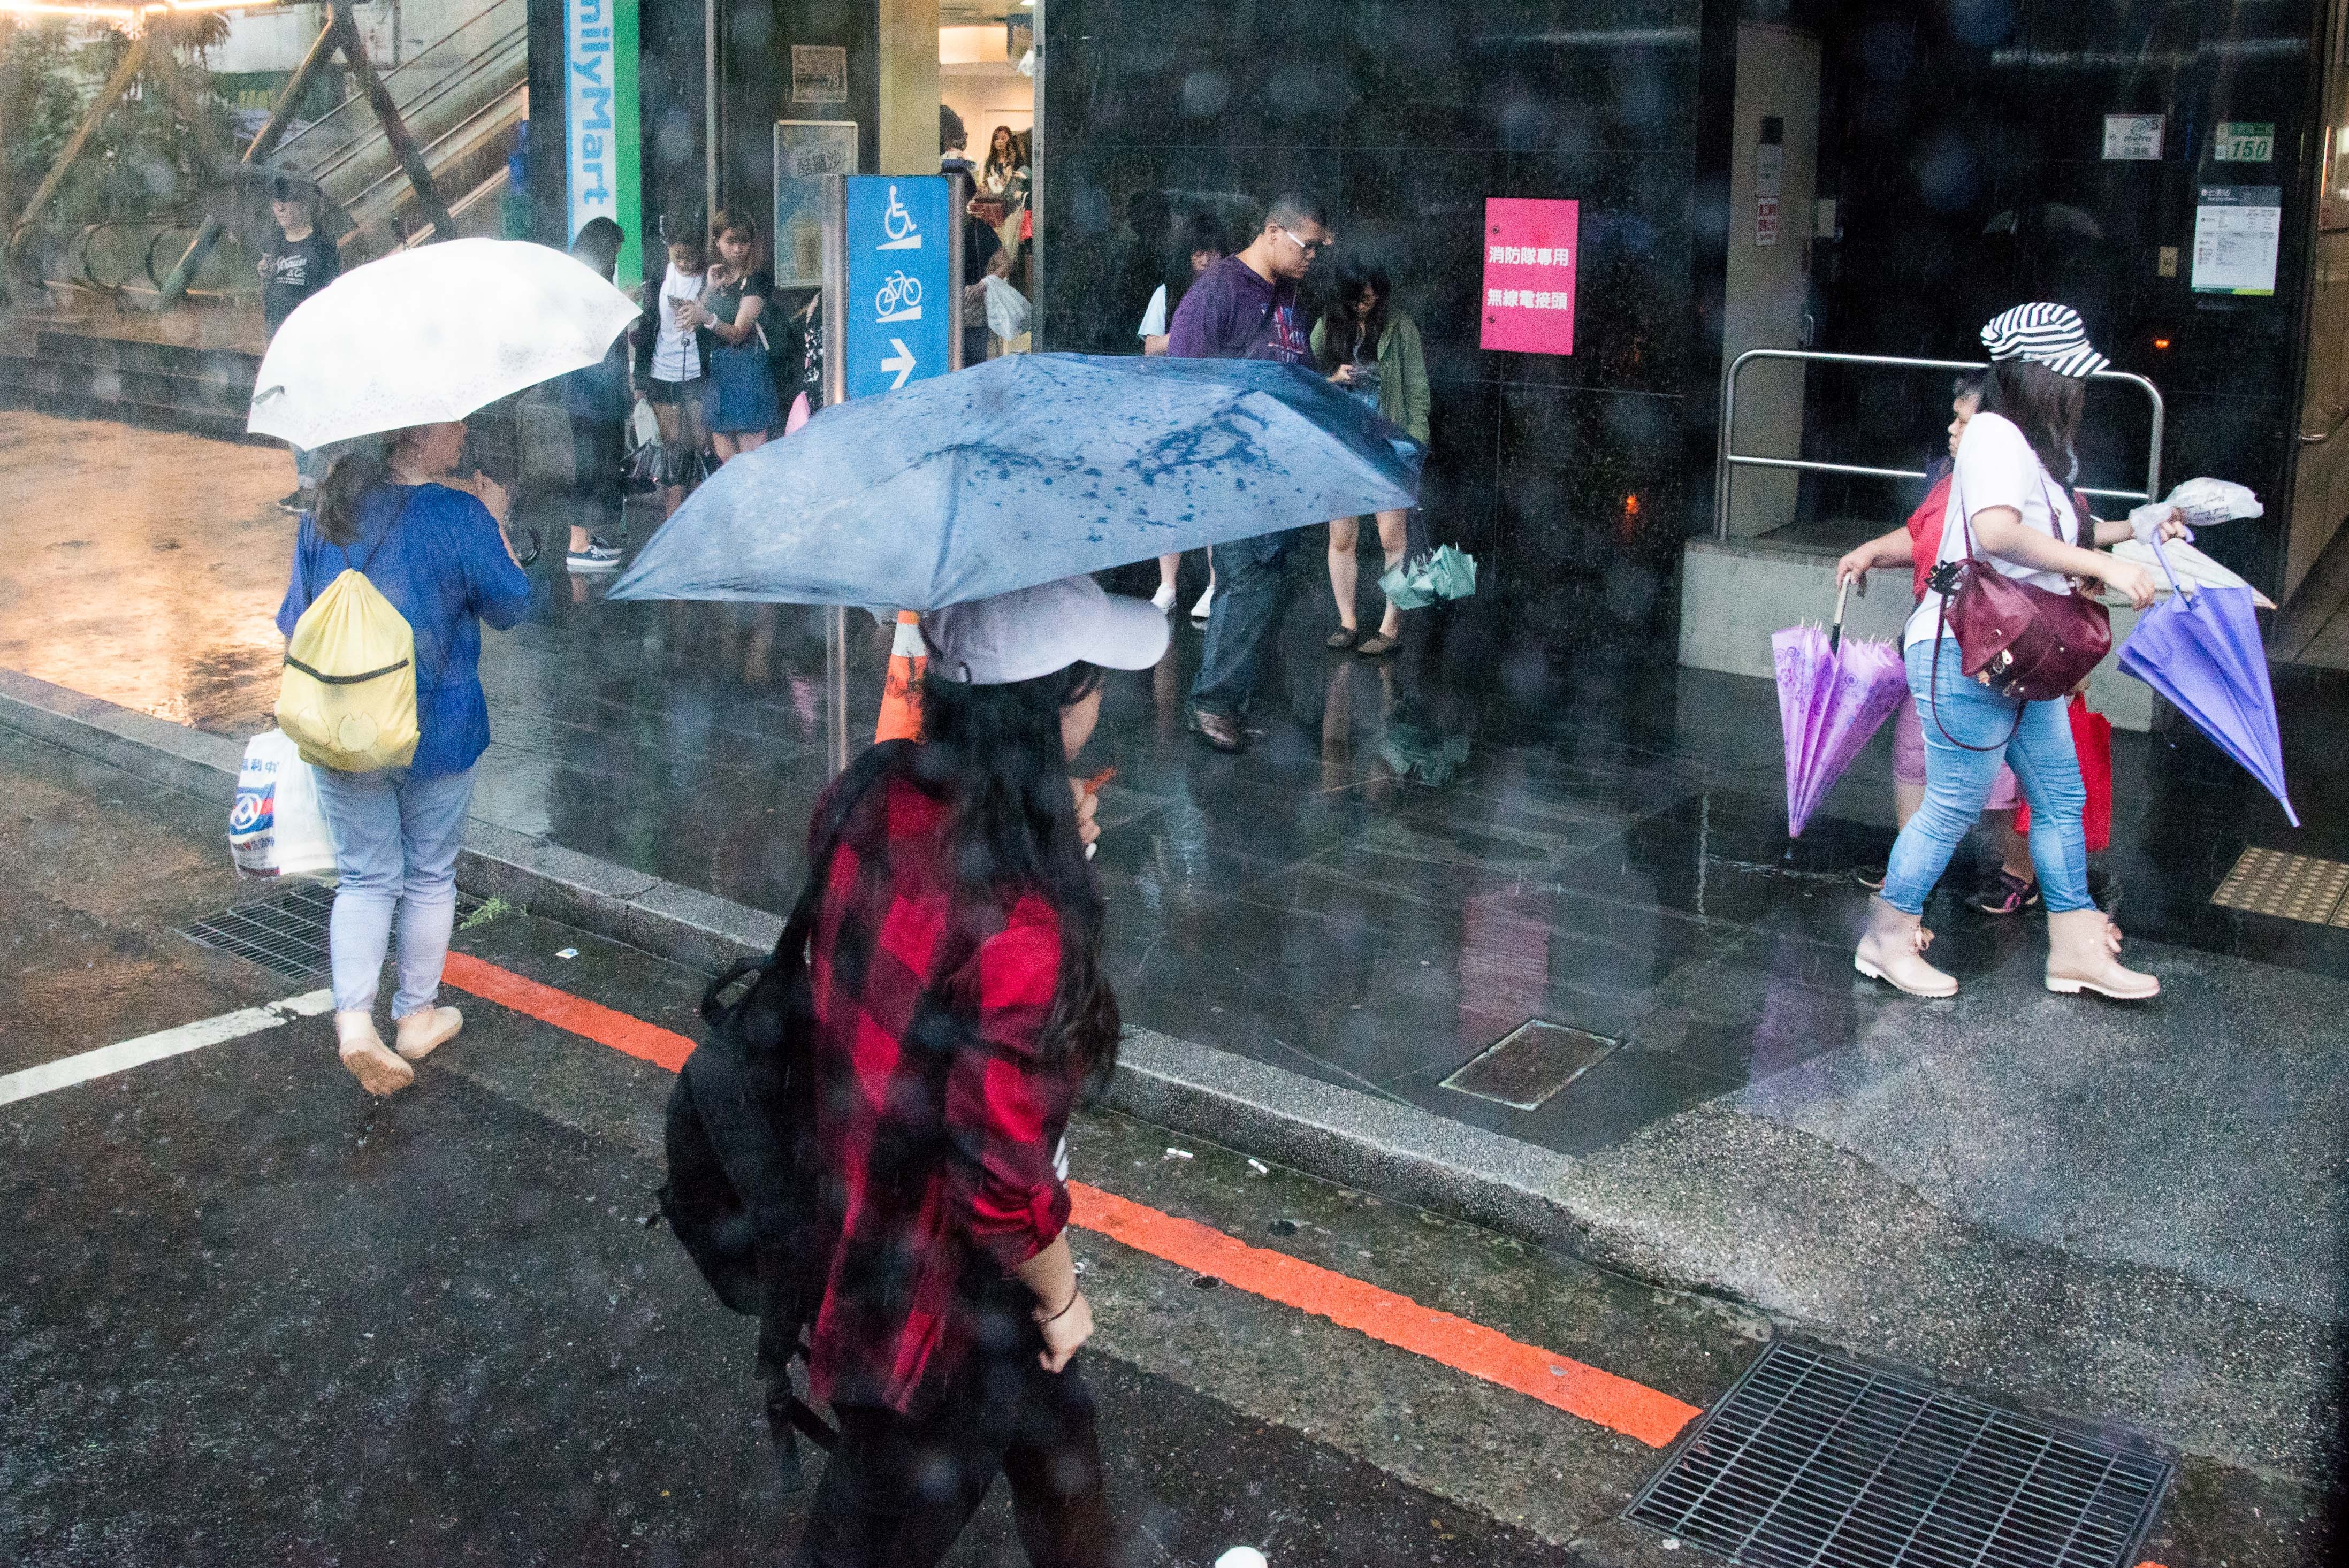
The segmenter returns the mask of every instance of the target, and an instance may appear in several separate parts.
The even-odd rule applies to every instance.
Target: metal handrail
[[[1991,367],[1983,363],[1758,347],[1741,354],[1724,371],[1717,459],[1715,541],[1729,542],[1729,505],[1733,468],[1742,467],[1826,472],[1884,479],[1924,479],[1925,471],[1741,454],[1732,450],[1737,377],[1749,362],[1763,358],[1976,374]],[[2156,385],[2142,376],[2107,369],[2094,373],[2090,379],[2127,384],[2142,389],[2150,400],[2152,417],[2145,490],[2127,490],[2076,487],[2083,495],[2142,502],[2157,499],[2159,489],[2166,405]]]

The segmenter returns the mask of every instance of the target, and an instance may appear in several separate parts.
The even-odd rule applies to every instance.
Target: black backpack
[[[867,788],[890,769],[911,743],[895,741],[870,748],[843,775],[813,844],[808,879],[771,955],[738,962],[709,985],[700,1005],[708,1036],[687,1057],[667,1108],[667,1180],[659,1190],[659,1206],[679,1243],[723,1304],[760,1321],[756,1374],[764,1385],[769,1430],[785,1483],[795,1488],[802,1478],[793,1429],[829,1450],[837,1435],[792,1389],[789,1363],[806,1355],[804,1333],[822,1300],[821,1267],[830,1242],[815,1162],[809,1038],[813,1021],[805,955],[823,882],[850,811]],[[731,1003],[724,995],[747,976],[750,985]]]

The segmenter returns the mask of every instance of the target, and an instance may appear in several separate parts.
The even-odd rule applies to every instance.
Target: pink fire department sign
[[[1568,200],[1487,199],[1485,220],[1481,347],[1487,350],[1562,355],[1572,354],[1577,253],[1578,249],[1578,201]]]

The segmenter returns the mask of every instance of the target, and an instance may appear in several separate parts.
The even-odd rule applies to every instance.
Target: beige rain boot
[[[2048,991],[2068,995],[2088,990],[2117,1000],[2146,1000],[2159,995],[2160,984],[2156,976],[2127,969],[2117,960],[2122,934],[2101,909],[2095,908],[2048,914],[2049,951],[2044,979]]]
[[[1864,976],[1887,982],[1904,993],[1926,998],[1946,998],[1958,992],[1958,981],[1927,963],[1920,954],[1932,940],[1931,933],[1922,928],[1919,916],[1902,913],[1879,896],[1869,899],[1870,923],[1855,953],[1854,966]]]
[[[335,1016],[340,1058],[370,1095],[388,1096],[414,1083],[414,1069],[384,1046],[369,1011],[337,1011]]]
[[[422,1060],[440,1045],[454,1037],[461,1028],[463,1020],[460,1010],[452,1006],[439,1006],[419,1010],[397,1020],[397,1054],[411,1063]]]

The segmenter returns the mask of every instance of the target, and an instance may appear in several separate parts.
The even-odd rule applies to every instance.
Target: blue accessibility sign
[[[944,176],[858,176],[846,179],[845,390],[851,398],[894,391],[910,381],[947,374],[950,366],[951,184]]]

